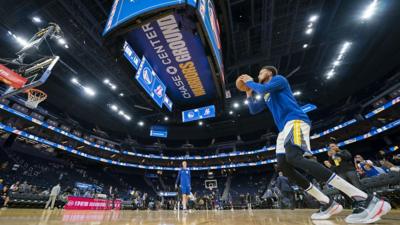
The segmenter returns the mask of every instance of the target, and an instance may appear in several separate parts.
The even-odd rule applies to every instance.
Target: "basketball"
[[[247,75],[243,75],[239,76],[236,80],[236,86],[239,91],[245,92],[250,90],[250,89],[245,83],[243,79],[245,76],[250,77]]]

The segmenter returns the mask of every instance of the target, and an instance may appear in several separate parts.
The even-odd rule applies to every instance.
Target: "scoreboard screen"
[[[199,120],[204,119],[211,118],[215,117],[215,106],[213,105],[209,105],[211,106],[207,106],[199,108],[183,111],[182,112],[182,120],[183,122],[187,122]]]
[[[161,126],[152,126],[150,130],[150,136],[155,137],[167,138],[168,134],[168,132],[167,127]]]

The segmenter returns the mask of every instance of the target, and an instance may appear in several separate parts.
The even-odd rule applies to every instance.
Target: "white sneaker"
[[[346,217],[345,220],[346,223],[360,223],[364,224],[373,223],[381,219],[381,215],[382,216],[388,213],[391,209],[391,204],[386,201],[382,199],[380,199],[372,195],[369,195],[369,196],[366,200],[357,202],[352,214]]]
[[[329,204],[322,205],[319,211],[313,214],[312,213],[311,219],[314,220],[324,220],[328,219],[332,216],[341,212],[343,209],[342,205],[332,200],[331,199]]]

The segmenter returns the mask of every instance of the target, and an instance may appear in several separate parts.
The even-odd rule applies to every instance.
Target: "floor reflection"
[[[345,224],[344,219],[350,211],[341,214],[337,217],[327,220],[311,221],[310,216],[314,210],[254,210],[250,211],[246,210],[224,211],[196,211],[189,213],[185,213],[181,211],[85,211],[77,210],[73,211],[63,210],[14,209],[0,210],[0,225],[54,225],[67,224],[84,225],[88,224],[93,225],[100,225],[104,224],[117,225],[213,225],[276,225],[280,224],[285,225],[301,225],[305,224],[310,225],[340,225]],[[379,221],[379,224],[399,224],[400,218],[400,210],[394,210],[383,220]]]

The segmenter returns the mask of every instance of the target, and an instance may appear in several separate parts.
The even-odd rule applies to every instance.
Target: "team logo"
[[[205,113],[205,115],[209,115],[210,113],[210,108],[206,108],[204,115]]]
[[[193,118],[194,117],[194,113],[193,112],[189,112],[188,115],[189,118]]]
[[[148,85],[150,85],[152,82],[152,77],[150,69],[146,67],[145,69],[144,67],[143,74],[143,78]]]
[[[154,89],[155,94],[160,98],[162,97],[164,88],[163,89],[162,85],[158,85],[156,89]]]

